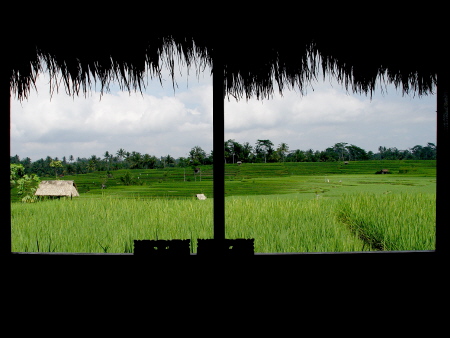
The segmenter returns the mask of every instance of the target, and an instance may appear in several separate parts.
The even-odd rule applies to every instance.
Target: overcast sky
[[[73,97],[66,94],[62,87],[50,97],[47,74],[40,74],[37,83],[37,92],[33,89],[28,99],[21,102],[13,98],[11,104],[11,155],[17,155],[21,158],[30,157],[33,161],[48,156],[61,158],[65,156],[86,157],[93,155],[102,157],[106,150],[114,154],[121,148],[157,156],[187,157],[191,147],[200,146],[208,153],[212,150],[212,79],[208,68],[198,78],[193,69],[188,77],[185,68],[177,78],[178,87],[174,90],[167,72],[163,75],[163,86],[156,80],[149,79],[147,88],[143,94],[122,92],[117,85],[111,85],[111,92],[100,97],[99,91],[94,88],[87,96]],[[301,149],[323,150],[339,142],[346,142],[377,153],[378,146],[395,147],[402,150],[436,141],[436,96],[432,95],[422,97],[404,96],[391,85],[383,95],[379,86],[373,97],[349,93],[332,79],[320,80],[309,86],[306,96],[302,96],[296,91],[285,91],[282,98],[276,91],[272,99],[241,101],[237,102],[231,97],[225,101],[225,139],[233,139],[241,143],[248,142],[253,146],[257,139],[270,139],[276,147],[282,142],[287,143],[290,150]]]

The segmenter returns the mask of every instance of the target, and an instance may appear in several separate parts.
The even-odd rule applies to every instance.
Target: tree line
[[[253,146],[248,142],[240,143],[230,139],[224,142],[225,152],[224,163],[263,163],[286,162],[320,162],[343,161],[386,160],[436,160],[436,147],[435,143],[429,143],[425,146],[418,145],[405,150],[380,146],[377,152],[367,151],[355,145],[342,142],[336,144],[321,151],[312,149],[304,150],[290,150],[288,144],[284,143],[275,146],[272,141],[258,139]],[[180,157],[176,159],[170,155],[159,157],[134,151],[129,152],[121,148],[114,153],[107,151],[100,157],[93,155],[88,158],[75,158],[72,154],[68,157],[56,158],[48,157],[33,161],[28,157],[20,159],[18,155],[10,156],[10,164],[23,164],[24,174],[34,174],[40,176],[57,176],[77,174],[84,174],[96,171],[110,171],[122,169],[150,169],[170,167],[186,167],[213,164],[213,150],[209,154],[198,145],[190,149],[188,157]]]

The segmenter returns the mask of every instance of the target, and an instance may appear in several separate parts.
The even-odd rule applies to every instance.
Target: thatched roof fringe
[[[303,95],[307,86],[316,80],[321,71],[324,76],[331,75],[348,90],[361,93],[373,93],[376,83],[392,83],[406,93],[414,92],[420,96],[432,92],[436,84],[437,66],[433,55],[415,45],[413,41],[404,41],[398,45],[393,41],[375,40],[362,43],[352,40],[339,40],[332,37],[290,36],[279,40],[277,36],[243,38],[235,37],[227,39],[222,36],[220,51],[224,66],[225,86],[226,95],[241,98],[264,98],[272,96],[276,84],[281,94],[286,89],[299,89]],[[163,67],[169,69],[175,89],[175,63],[195,68],[197,76],[208,66],[213,67],[213,52],[218,45],[216,40],[201,35],[177,34],[153,35],[137,41],[122,39],[104,38],[85,42],[79,37],[57,46],[45,40],[25,43],[23,48],[16,53],[18,57],[11,59],[11,90],[20,99],[26,98],[30,90],[35,84],[37,75],[44,70],[49,71],[51,92],[63,84],[68,94],[75,95],[88,92],[94,83],[100,82],[102,93],[109,90],[109,83],[117,81],[121,89],[139,91],[145,89],[147,76],[160,78]]]
[[[58,91],[62,82],[66,91],[70,95],[86,94],[92,87],[93,83],[99,83],[101,93],[108,92],[110,83],[117,81],[122,90],[142,92],[146,85],[146,75],[159,78],[162,84],[161,73],[163,66],[169,70],[175,87],[175,61],[190,68],[193,64],[199,76],[207,66],[212,64],[212,60],[206,48],[195,45],[194,40],[185,38],[181,42],[170,36],[154,39],[147,45],[131,46],[127,53],[118,48],[112,48],[106,43],[105,49],[99,48],[93,50],[91,55],[88,50],[76,47],[65,49],[52,46],[37,46],[34,51],[28,51],[26,59],[16,63],[12,68],[10,85],[12,91],[20,99],[26,98],[30,90],[35,83],[38,74],[44,71],[48,71],[50,78],[50,92]]]

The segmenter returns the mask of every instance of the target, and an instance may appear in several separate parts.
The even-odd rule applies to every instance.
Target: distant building
[[[36,196],[42,196],[63,197],[70,197],[79,196],[75,182],[72,180],[48,180],[46,181],[41,181],[38,188],[35,193]]]

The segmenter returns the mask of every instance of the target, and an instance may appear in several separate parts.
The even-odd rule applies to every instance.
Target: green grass
[[[365,193],[334,198],[309,195],[308,200],[305,195],[239,196],[226,198],[226,238],[255,238],[255,252],[332,252],[378,250],[434,250],[435,203],[433,194],[406,193],[400,194],[369,194]],[[197,238],[212,238],[212,200],[201,201],[192,199],[129,199],[105,197],[94,199],[57,200],[31,204],[12,203],[12,227],[13,251],[98,252],[131,252],[133,239],[191,239],[192,252],[196,251]]]
[[[193,253],[196,251],[197,238],[212,238],[212,200],[201,201],[195,200],[143,200],[104,198],[100,199],[89,199],[50,201],[34,204],[12,204],[12,225],[13,251],[98,252],[123,253],[131,252],[133,239],[191,239]],[[335,219],[330,205],[320,200],[259,199],[237,197],[226,201],[227,238],[255,238],[255,252],[316,252],[357,251],[365,250],[365,244]]]
[[[406,179],[425,178],[435,179],[436,173],[436,161],[396,161],[350,161],[347,166],[341,162],[311,162],[289,163],[245,163],[241,165],[231,164],[226,164],[226,196],[279,194],[301,192],[312,192],[316,189],[329,189],[323,184],[327,178],[340,176],[339,180],[330,182],[337,186],[342,179],[342,185],[354,184],[352,177],[356,175],[374,176],[370,180],[398,179],[400,176]],[[140,185],[125,186],[119,178],[125,174],[127,170],[111,171],[112,177],[107,177],[107,172],[98,172],[63,177],[66,180],[74,180],[82,197],[97,197],[107,194],[120,197],[133,197],[137,195],[144,197],[192,197],[199,193],[203,193],[208,197],[213,197],[212,180],[212,166],[200,166],[202,175],[195,175],[191,168],[177,168],[129,170]],[[392,173],[388,175],[375,175],[374,173],[382,169],[388,169]],[[14,188],[11,193],[11,200],[15,202],[20,200]],[[102,184],[106,184],[107,189],[101,190]],[[54,179],[50,177],[41,179]]]
[[[289,199],[276,197],[268,198],[236,197],[227,200],[226,207],[226,238],[255,238],[255,252],[341,252],[364,251],[371,249],[363,241],[337,220],[334,214],[334,204],[324,200],[312,199],[307,200],[293,198]]]
[[[225,184],[225,192],[226,196],[245,196],[290,194],[306,194],[309,199],[311,194],[327,197],[338,197],[347,192],[368,191],[381,192],[427,192],[431,193],[435,192],[436,184],[436,179],[431,177],[423,177],[400,175],[334,175],[312,176],[293,176],[274,178],[260,178],[226,181]]]
[[[94,199],[55,200],[32,204],[12,204],[11,212],[13,247],[13,251],[96,252],[132,252],[133,239],[192,239],[195,243],[197,237],[204,238],[211,238],[212,234],[212,201],[183,200],[163,199],[153,200],[133,199],[100,198]]]
[[[436,160],[427,161],[407,160],[402,161],[398,160],[388,160],[378,161],[372,160],[370,161],[351,161],[346,165],[342,162],[302,162],[298,163],[294,162],[262,164],[245,164],[241,166],[240,173],[245,176],[263,176],[267,177],[274,176],[305,175],[346,175],[359,174],[370,175],[382,169],[388,169],[391,175],[404,174],[418,176],[435,176],[436,170]]]
[[[418,250],[435,250],[435,226],[436,198],[435,194],[374,194],[360,193],[351,195],[345,195],[339,201],[336,212],[339,219],[374,248],[387,251]]]
[[[430,180],[435,182],[436,161],[354,161],[346,165],[341,162],[322,162],[280,163],[257,164],[245,163],[239,166],[235,164],[226,164],[225,196],[261,195],[301,193],[321,193],[350,185],[365,185],[369,182],[394,182],[405,185],[402,181],[409,182],[414,185]],[[65,180],[74,180],[82,197],[99,197],[104,195],[133,198],[138,195],[144,198],[157,197],[163,197],[190,198],[199,193],[203,193],[208,197],[213,197],[212,174],[212,166],[201,166],[202,175],[194,175],[192,168],[176,168],[129,170],[140,185],[124,186],[119,177],[125,175],[126,170],[111,171],[112,177],[107,177],[106,172],[98,172],[64,177]],[[389,169],[392,174],[386,175],[374,175],[380,169]],[[12,195],[12,201],[20,201],[13,188]],[[355,179],[356,175],[366,175],[359,181]],[[106,184],[107,189],[101,189],[102,184]],[[326,185],[326,179],[331,181]]]
[[[226,189],[226,238],[255,238],[255,252],[330,252],[380,250],[433,250],[435,238],[435,161],[388,161],[390,168],[375,161],[351,162],[347,165],[336,163],[255,164],[227,165]],[[133,239],[191,239],[191,252],[196,252],[197,238],[212,238],[212,182],[209,167],[204,169],[201,182],[199,176],[185,181],[183,168],[171,168],[164,170],[136,170],[131,172],[144,183],[125,187],[118,178],[126,171],[115,171],[107,181],[108,189],[100,189],[107,173],[95,173],[64,178],[74,179],[79,188],[81,197],[71,200],[45,201],[33,204],[11,203],[11,212],[13,251],[24,252],[104,252],[115,253],[132,252]],[[394,173],[387,175],[374,175],[381,168],[387,168]],[[196,193],[204,193],[208,198],[205,202],[194,199]],[[405,167],[417,169],[409,171]]]

